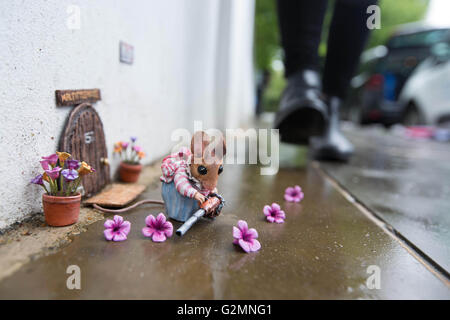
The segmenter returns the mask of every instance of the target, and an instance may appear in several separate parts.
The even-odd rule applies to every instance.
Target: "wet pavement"
[[[409,139],[405,137],[394,135],[380,128],[373,128],[356,132],[350,131],[346,133],[356,147],[356,153],[349,164],[324,163],[320,165],[346,189],[366,206],[392,226],[433,261],[448,272],[450,267],[450,144],[427,140]]]
[[[73,238],[73,242],[56,253],[31,262],[0,283],[0,298],[77,299],[359,299],[426,299],[437,298],[450,299],[450,289],[402,246],[400,242],[384,231],[343,196],[341,192],[312,165],[307,165],[305,148],[283,148],[282,168],[276,176],[261,176],[257,165],[226,165],[219,183],[219,190],[227,202],[222,214],[214,221],[202,220],[182,238],[174,236],[163,243],[154,243],[140,234],[146,215],[156,214],[164,210],[154,206],[142,207],[122,215],[133,224],[127,241],[119,243],[105,241],[103,237],[103,220],[90,225],[85,233]],[[262,249],[248,255],[232,244],[232,228],[240,218],[258,230]],[[263,205],[278,202],[286,212],[286,222],[282,225],[266,223],[262,211]],[[283,197],[285,187],[299,184],[303,189],[305,197],[301,204],[285,203]],[[68,290],[66,268],[70,265],[78,265],[81,270],[81,290]],[[379,266],[381,273],[381,289],[369,289],[366,284],[368,266]],[[150,186],[140,198],[160,198],[160,183]],[[174,222],[175,229],[181,223]]]

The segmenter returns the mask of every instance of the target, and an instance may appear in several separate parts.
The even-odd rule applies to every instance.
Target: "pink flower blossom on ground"
[[[123,241],[127,239],[127,236],[130,231],[131,223],[128,221],[124,221],[122,216],[116,215],[115,215],[113,219],[113,220],[108,219],[104,224],[105,229],[104,231],[104,235],[107,240],[118,241]]]
[[[249,229],[246,221],[238,220],[237,227],[233,225],[233,235],[234,239],[233,243],[239,245],[246,253],[258,251],[261,247],[260,242],[255,238],[258,238],[258,232],[253,228]]]
[[[284,199],[289,202],[294,202],[298,203],[299,202],[303,199],[304,195],[301,188],[297,185],[294,187],[288,187],[285,191]]]
[[[142,230],[143,235],[146,237],[152,237],[152,241],[157,242],[164,242],[167,238],[172,236],[173,232],[173,226],[171,222],[167,221],[163,213],[159,213],[156,218],[152,215],[148,215],[145,220],[146,226]]]
[[[264,206],[263,210],[264,214],[266,217],[267,221],[268,221],[272,223],[274,222],[279,223],[284,223],[284,219],[286,218],[285,213],[277,203],[273,203],[270,207],[269,205]]]

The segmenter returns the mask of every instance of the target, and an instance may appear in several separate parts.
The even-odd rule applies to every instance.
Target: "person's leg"
[[[366,23],[368,16],[366,12],[369,5],[376,4],[376,0],[337,0],[334,11],[329,33],[327,53],[323,77],[323,91],[327,97],[328,111],[329,122],[324,134],[311,140],[311,145],[315,158],[319,159],[347,161],[353,153],[353,146],[339,130],[339,111],[341,104],[347,93],[351,79],[359,63],[359,57],[366,43],[369,33]]]
[[[302,69],[308,69],[319,70],[318,48],[320,41],[323,21],[327,5],[327,0],[316,0],[312,1],[308,0],[277,0],[278,17],[281,39],[281,43],[284,50],[285,66],[285,73],[287,77]]]
[[[369,34],[369,30],[366,25],[366,21],[369,16],[366,12],[368,6],[376,4],[377,0],[337,0],[335,6],[332,21],[330,26],[327,49],[327,53],[323,77],[323,90],[326,95],[338,97],[342,99],[346,96],[351,79],[359,63],[359,57],[366,44]]]
[[[323,20],[326,10],[327,0],[277,0],[277,4],[282,45],[284,50],[285,74],[287,81],[287,85],[282,95],[279,108],[275,118],[274,127],[279,129],[281,140],[285,142],[300,144],[306,144],[311,136],[323,134],[326,126],[327,118],[326,104],[320,99],[321,89],[321,81],[318,73],[319,69],[318,46],[319,46]]]

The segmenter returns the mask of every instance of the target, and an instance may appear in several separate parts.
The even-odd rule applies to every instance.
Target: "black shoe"
[[[282,95],[279,109],[274,122],[274,128],[279,130],[281,141],[289,143],[302,144],[307,144],[311,136],[318,136],[323,134],[326,128],[327,118],[327,107],[320,97],[321,91],[321,85],[320,78],[317,72],[312,70],[302,70],[289,77],[287,86]]]
[[[353,146],[345,136],[340,132],[339,125],[339,109],[342,101],[336,97],[332,97],[328,100],[329,122],[325,134],[319,137],[312,137],[310,146],[315,159],[320,160],[343,161],[348,161],[354,150]]]

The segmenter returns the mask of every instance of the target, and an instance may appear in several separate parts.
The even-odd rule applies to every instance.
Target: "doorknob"
[[[100,162],[104,165],[109,166],[109,159],[107,158],[103,158],[103,156],[100,160]]]

